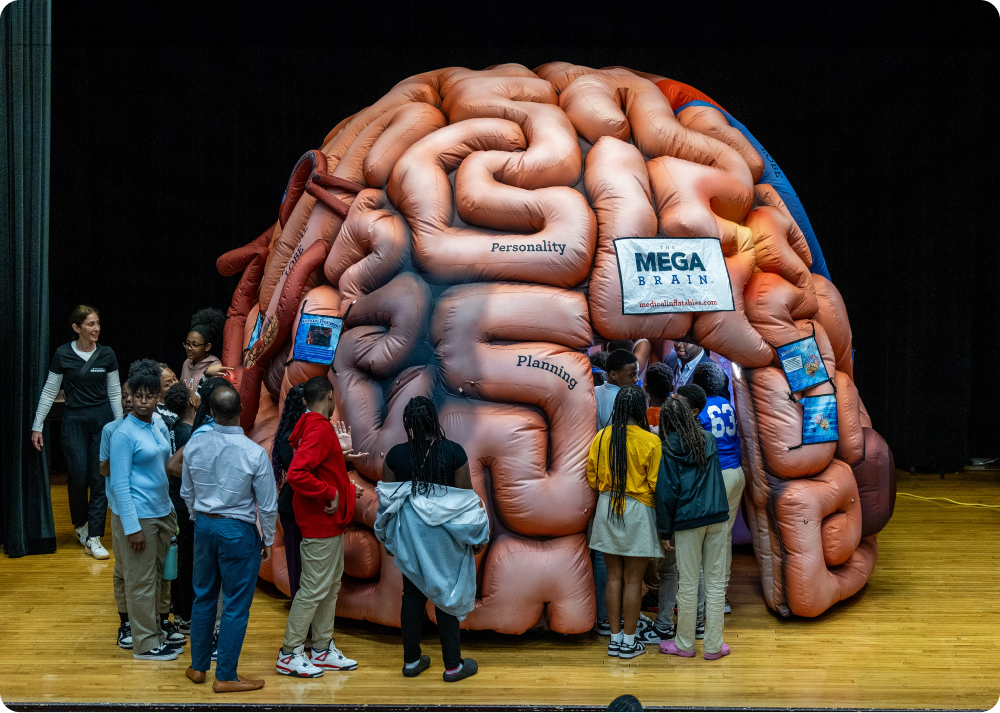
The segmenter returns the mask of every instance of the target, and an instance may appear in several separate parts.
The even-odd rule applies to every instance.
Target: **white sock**
[[[418,659],[418,660],[411,663],[407,663],[405,664],[405,668],[409,669],[413,669],[417,667],[420,663],[420,659]]]
[[[623,640],[624,635],[622,631],[616,634],[614,632],[611,636],[611,641],[614,643],[618,643],[620,644]]]
[[[631,635],[624,635],[624,644],[630,647],[634,645],[635,634]]]

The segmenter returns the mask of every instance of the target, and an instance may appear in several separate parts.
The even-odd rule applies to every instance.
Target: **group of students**
[[[101,322],[97,310],[81,304],[70,318],[78,339],[57,348],[30,435],[34,446],[44,447],[42,426],[61,386],[66,394],[61,443],[67,458],[71,517],[82,546],[98,560],[110,557],[101,543],[108,505],[112,510],[113,589],[120,619],[117,644],[141,660],[176,660],[191,635],[191,663],[185,674],[194,683],[203,683],[212,660],[216,661],[215,692],[255,690],[265,682],[241,677],[236,671],[260,565],[271,557],[276,519],[281,516],[293,600],[275,671],[288,676],[315,678],[327,671],[356,669],[358,664],[334,646],[333,631],[337,598],[344,569],[344,533],[363,491],[349,476],[348,465],[354,458],[350,429],[333,419],[333,385],[323,376],[293,387],[287,395],[271,454],[245,436],[240,426],[241,398],[223,374],[229,369],[208,352],[220,339],[225,317],[217,309],[197,312],[184,344],[186,355],[180,382],[166,365],[146,358],[132,363],[126,383],[121,385],[114,351],[98,343]],[[375,529],[405,576],[401,613],[405,676],[414,677],[430,667],[430,659],[419,650],[425,602],[435,602],[445,661],[444,681],[457,682],[479,671],[475,660],[461,657],[459,625],[475,603],[475,557],[490,538],[485,508],[472,489],[467,457],[461,446],[445,438],[432,400],[417,396],[403,410],[408,441],[389,450],[385,461]],[[164,578],[171,542],[177,545],[176,578]]]
[[[598,432],[591,445],[587,468],[588,482],[599,493],[588,535],[593,556],[598,609],[597,632],[611,637],[607,655],[628,660],[644,653],[647,644],[658,643],[661,653],[693,658],[696,639],[704,639],[704,658],[714,660],[731,653],[722,636],[731,564],[731,534],[744,486],[735,413],[729,401],[728,377],[698,346],[681,343],[672,365],[657,361],[646,366],[643,387],[638,386],[638,359],[628,348],[611,351],[601,365],[602,384],[596,386]],[[658,612],[655,622],[641,614],[643,578],[651,568],[659,578]]]

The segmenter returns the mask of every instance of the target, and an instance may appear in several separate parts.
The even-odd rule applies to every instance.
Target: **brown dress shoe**
[[[213,684],[213,689],[216,693],[227,692],[239,692],[255,690],[262,688],[265,684],[265,680],[259,680],[247,679],[240,675],[237,675],[237,681],[222,681],[216,678]]]
[[[194,669],[189,667],[185,673],[188,678],[193,682],[197,684],[205,682],[206,678],[206,672],[194,670]]]

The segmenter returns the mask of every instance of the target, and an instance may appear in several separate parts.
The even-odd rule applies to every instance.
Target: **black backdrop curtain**
[[[29,443],[31,422],[48,364],[48,276],[51,54],[51,5],[49,0],[19,0],[5,7],[0,20],[0,72],[3,78],[3,92],[0,98],[0,135],[6,143],[0,162],[0,184],[3,193],[0,208],[0,297],[4,315],[0,353],[0,451],[2,455],[2,544],[9,557],[55,552],[55,539],[49,486],[47,454],[39,454]]]
[[[55,0],[53,149],[63,160],[53,192],[52,328],[68,340],[67,313],[79,301],[102,307],[103,340],[116,349],[121,364],[149,355],[179,368],[190,314],[201,306],[227,307],[236,281],[218,277],[213,262],[220,253],[248,242],[274,221],[290,171],[304,151],[317,147],[333,125],[375,101],[406,76],[448,65],[480,68],[509,61],[532,67],[556,59],[597,67],[620,64],[687,82],[713,97],[754,133],[785,172],[803,201],[852,320],[859,390],[877,429],[886,437],[900,466],[929,470],[961,468],[969,456],[1000,456],[1000,383],[992,366],[1000,353],[1000,242],[994,237],[1000,20],[991,5],[977,0],[942,3],[647,3],[641,7],[536,2],[528,12],[496,3],[467,4],[459,12],[421,10],[420,3],[398,5],[250,2],[149,5]]]

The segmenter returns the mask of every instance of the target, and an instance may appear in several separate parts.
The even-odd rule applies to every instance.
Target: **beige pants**
[[[139,524],[147,542],[142,553],[135,553],[129,545],[125,535],[125,546],[115,555],[121,557],[126,603],[133,636],[133,653],[145,653],[154,649],[163,643],[159,608],[164,600],[163,589],[170,590],[162,578],[164,564],[171,538],[176,530],[176,518],[173,512],[159,518],[139,519]],[[165,598],[169,608],[169,593]]]
[[[678,621],[675,641],[677,648],[686,651],[694,651],[699,577],[703,569],[706,602],[705,607],[705,628],[704,653],[717,653],[721,651],[724,614],[727,552],[729,548],[729,522],[723,522],[688,530],[678,531],[674,534],[679,582],[677,597]]]
[[[113,580],[113,589],[118,612],[127,614],[127,604],[125,590],[125,584],[123,572],[123,551],[129,549],[128,541],[123,531],[120,518],[111,511],[112,551],[114,557]],[[170,584],[165,580],[160,583],[160,602],[158,606],[158,614],[168,613],[171,602]]]
[[[336,604],[344,568],[344,535],[329,538],[303,538],[300,545],[301,570],[300,587],[293,600],[287,624],[282,648],[290,650],[303,644],[311,626],[313,646],[315,650],[327,649],[333,637]]]
[[[728,534],[729,538],[726,563],[726,587],[727,589],[731,572],[732,552],[732,531],[742,497],[745,485],[745,478],[742,467],[732,469],[723,469],[722,473],[724,480],[729,508],[728,527]]]

